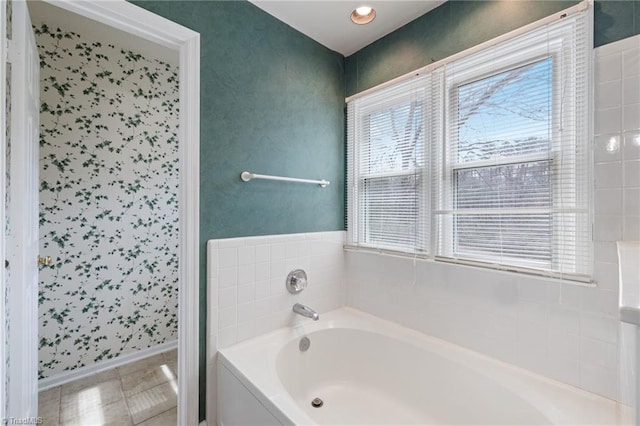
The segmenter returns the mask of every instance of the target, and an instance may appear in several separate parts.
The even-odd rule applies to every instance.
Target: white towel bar
[[[303,183],[317,184],[324,188],[330,184],[330,181],[324,180],[325,179],[320,180],[302,179],[298,178],[286,177],[267,175],[257,174],[246,171],[243,171],[240,176],[243,181],[247,182],[253,179],[261,179],[270,180],[285,181]]]

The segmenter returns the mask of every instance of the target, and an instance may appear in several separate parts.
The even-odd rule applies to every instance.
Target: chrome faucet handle
[[[290,272],[287,277],[286,282],[286,287],[288,291],[292,294],[297,294],[304,290],[308,284],[306,272],[301,269],[295,269]]]

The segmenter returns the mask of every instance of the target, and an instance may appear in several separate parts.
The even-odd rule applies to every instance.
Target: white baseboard
[[[38,380],[38,387],[39,391],[43,391],[49,389],[83,378],[100,373],[125,364],[143,359],[151,356],[177,348],[179,343],[175,340],[167,342],[148,348],[91,365],[64,372],[57,375]]]

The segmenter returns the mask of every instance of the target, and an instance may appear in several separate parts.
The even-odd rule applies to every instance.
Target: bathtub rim
[[[463,365],[478,371],[477,365],[487,367],[493,372],[497,372],[500,379],[516,380],[525,390],[523,398],[542,413],[554,424],[574,423],[573,414],[589,419],[579,408],[589,408],[601,418],[614,419],[616,425],[625,424],[621,419],[621,403],[500,360],[453,343],[380,318],[351,307],[345,306],[323,314],[319,322],[295,318],[293,324],[219,350],[216,362],[225,367],[283,424],[317,424],[298,405],[285,388],[277,373],[276,361],[281,349],[289,342],[317,331],[335,328],[355,329],[382,335],[414,345],[424,350],[431,350],[439,355],[454,355],[450,359]],[[571,411],[564,410],[566,401],[552,399],[543,392],[536,392],[535,387],[553,390],[567,397],[573,405],[583,402],[586,407],[576,407]],[[274,368],[256,368],[257,363],[270,365]],[[540,407],[540,401],[545,402],[548,406]],[[494,377],[484,374],[493,381]]]

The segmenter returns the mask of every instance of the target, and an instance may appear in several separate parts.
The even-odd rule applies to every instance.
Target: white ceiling
[[[440,5],[447,0],[416,0],[412,1],[402,0],[371,1],[361,0],[250,0],[253,4],[280,20],[332,50],[348,56]],[[377,14],[374,21],[365,25],[357,25],[351,22],[350,15],[353,9],[360,6],[371,6],[376,10]]]

